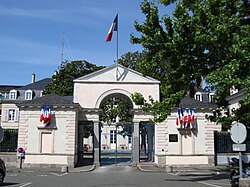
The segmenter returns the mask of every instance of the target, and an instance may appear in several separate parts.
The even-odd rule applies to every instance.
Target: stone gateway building
[[[146,77],[135,71],[115,64],[101,70],[74,80],[74,94],[70,97],[61,97],[55,94],[52,94],[18,104],[20,113],[19,126],[18,147],[24,148],[25,152],[24,167],[35,166],[43,166],[60,167],[62,166],[75,167],[82,162],[82,155],[86,147],[91,148],[93,155],[93,162],[96,166],[100,166],[100,151],[107,148],[112,149],[112,143],[116,142],[116,149],[130,149],[132,153],[132,163],[135,167],[140,161],[140,148],[142,145],[142,124],[147,127],[147,146],[151,155],[150,161],[154,161],[158,166],[185,165],[203,164],[205,165],[214,164],[214,131],[220,131],[221,127],[209,121],[207,116],[212,114],[213,110],[216,109],[216,105],[203,100],[210,95],[198,93],[201,97],[197,100],[188,97],[185,97],[177,108],[183,109],[184,113],[191,108],[195,108],[194,120],[189,128],[180,125],[176,125],[176,109],[164,122],[157,124],[150,124],[149,120],[153,117],[151,114],[143,112],[139,106],[135,105],[131,98],[131,94],[137,92],[142,94],[146,100],[151,96],[154,100],[159,101],[159,88],[160,82],[150,77]],[[134,118],[131,123],[132,129],[132,134],[126,137],[115,139],[113,126],[101,127],[102,123],[100,119],[103,103],[113,97],[120,97],[126,100],[131,108],[130,112]],[[40,121],[42,106],[46,106],[49,109],[42,111],[44,115],[51,114],[51,120],[49,124]],[[83,132],[89,124],[93,127],[93,132],[91,137],[86,139]],[[109,134],[103,134],[104,131]],[[105,139],[109,138],[106,142]]]

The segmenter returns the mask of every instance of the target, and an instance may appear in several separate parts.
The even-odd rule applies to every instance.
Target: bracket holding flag
[[[178,108],[177,110],[176,117],[176,124],[178,127],[178,129],[196,129],[195,120],[195,112],[194,108],[188,108],[184,109],[184,113],[182,108]]]

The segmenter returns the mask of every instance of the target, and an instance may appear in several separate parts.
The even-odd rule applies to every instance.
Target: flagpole
[[[118,25],[119,21],[118,23],[118,17],[117,18],[117,36],[116,49],[116,81],[118,81]],[[118,14],[117,12],[117,17],[118,15]]]

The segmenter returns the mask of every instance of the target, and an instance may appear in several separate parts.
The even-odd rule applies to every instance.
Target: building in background
[[[47,78],[40,80],[36,82],[35,79],[35,75],[33,72],[32,76],[32,80],[31,83],[25,86],[15,86],[9,87],[1,86],[1,88],[6,88],[1,91],[0,90],[1,96],[1,114],[0,123],[3,129],[18,129],[19,113],[19,108],[15,105],[24,101],[31,100],[42,96],[42,93],[46,85],[51,82],[52,78]]]

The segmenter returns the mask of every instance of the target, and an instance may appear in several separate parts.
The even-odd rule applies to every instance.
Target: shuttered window
[[[4,117],[5,121],[14,121],[12,122],[17,121],[18,121],[19,117],[19,110],[17,109],[9,109],[5,110],[5,119]]]

